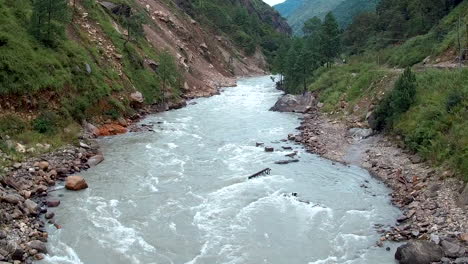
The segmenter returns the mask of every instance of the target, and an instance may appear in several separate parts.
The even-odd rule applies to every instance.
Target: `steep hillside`
[[[269,46],[264,43],[267,35],[282,38],[290,29],[274,10],[256,0],[236,1],[237,10],[245,10],[247,19],[255,23],[256,32],[242,32],[253,40],[246,47],[236,38],[219,29],[224,20],[207,20],[209,16],[202,12],[203,7],[193,7],[190,1],[116,0],[112,2],[87,0],[66,1],[59,0],[50,5],[41,5],[45,0],[0,0],[0,163],[9,163],[25,155],[43,151],[31,147],[38,143],[46,143],[56,147],[68,142],[77,136],[81,123],[85,120],[99,126],[105,123],[126,124],[128,118],[136,118],[150,106],[159,110],[183,105],[185,98],[213,95],[220,86],[234,86],[237,76],[264,74],[268,67],[264,53],[271,54],[275,48],[274,42]],[[51,7],[51,23],[44,22],[44,11]],[[219,11],[229,14],[231,5],[218,5]],[[235,21],[230,23],[240,35],[243,27]],[[114,129],[109,133],[116,133],[125,128]],[[31,151],[24,151],[19,145],[24,146]]]
[[[342,28],[346,27],[352,21],[353,17],[361,12],[374,9],[378,1],[360,0],[288,0],[283,3],[274,6],[274,8],[280,12],[288,21],[292,28],[294,33],[300,35],[302,34],[302,28],[305,21],[316,16],[323,19],[328,12],[333,12],[339,24]]]
[[[467,65],[468,59],[468,1],[438,1],[440,6],[436,9],[431,8],[421,9],[416,4],[420,1],[390,0],[381,0],[376,13],[370,12],[357,16],[350,26],[337,38],[336,29],[331,37],[326,34],[328,26],[332,25],[325,22],[321,26],[320,36],[309,36],[297,39],[289,47],[289,52],[284,52],[286,67],[278,69],[285,74],[282,86],[291,93],[303,92],[303,84],[307,84],[307,89],[316,93],[322,111],[347,120],[354,126],[366,126],[395,137],[399,145],[434,165],[444,167],[448,175],[457,174],[467,182],[468,169],[466,144],[468,137],[467,109],[468,104]],[[342,43],[342,51],[334,54],[334,64],[323,65],[327,61],[322,51],[334,44],[338,46]],[[306,71],[301,71],[303,65],[307,65]],[[291,71],[287,70],[294,67],[299,70]],[[316,65],[311,71],[311,65]]]

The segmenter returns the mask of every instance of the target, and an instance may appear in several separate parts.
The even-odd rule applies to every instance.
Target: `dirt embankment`
[[[300,128],[301,133],[291,138],[306,145],[308,150],[329,159],[348,164],[356,165],[368,169],[371,174],[380,179],[393,190],[391,194],[391,200],[393,204],[401,209],[403,213],[396,223],[394,227],[377,230],[383,235],[376,245],[382,245],[382,241],[388,240],[395,241],[402,241],[415,239],[422,240],[430,240],[442,246],[446,256],[454,260],[458,258],[462,260],[468,253],[468,214],[466,197],[468,192],[464,182],[454,177],[450,171],[442,171],[435,169],[420,158],[401,148],[390,138],[382,135],[373,135],[371,130],[365,128],[363,124],[334,119],[316,110],[314,112],[306,114]],[[452,263],[447,259],[447,263]],[[366,188],[365,184],[361,187]]]

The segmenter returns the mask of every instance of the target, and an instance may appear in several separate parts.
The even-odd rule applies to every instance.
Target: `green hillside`
[[[401,145],[435,164],[447,167],[455,171],[467,180],[468,170],[468,72],[466,68],[468,52],[460,55],[460,47],[468,50],[468,1],[452,1],[438,2],[441,6],[417,13],[420,9],[411,4],[419,1],[383,0],[377,8],[378,13],[363,13],[355,18],[348,29],[333,41],[342,47],[341,52],[335,54],[335,64],[322,66],[327,60],[323,54],[324,48],[331,45],[320,40],[326,32],[324,23],[316,34],[320,37],[312,36],[296,39],[294,44],[288,44],[292,51],[302,40],[304,49],[301,53],[311,55],[291,58],[294,53],[285,53],[286,61],[292,63],[284,68],[301,66],[300,61],[309,60],[319,62],[306,65],[317,65],[303,74],[299,71],[293,72],[277,68],[284,73],[284,85],[286,90],[294,93],[302,91],[301,81],[297,82],[298,78],[306,81],[308,90],[316,92],[325,112],[344,117],[352,116],[363,122],[368,122],[371,127],[399,138]],[[458,69],[460,56],[464,60],[465,68]],[[307,43],[317,43],[310,50]],[[402,17],[409,10],[413,15]],[[433,7],[435,3],[425,3]]]
[[[295,34],[301,35],[304,22],[311,18],[316,17],[323,19],[328,12],[333,12],[341,28],[345,28],[352,21],[353,17],[363,11],[374,10],[378,1],[360,0],[288,0],[283,3],[274,6],[274,8],[280,12],[288,21],[292,28]]]

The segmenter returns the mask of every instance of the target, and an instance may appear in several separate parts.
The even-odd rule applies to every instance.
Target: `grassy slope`
[[[401,45],[395,46],[384,51],[383,58],[387,61],[389,65],[404,67],[411,66],[422,61],[429,56],[435,57],[441,55],[450,49],[455,50],[458,48],[458,37],[457,28],[459,16],[461,18],[462,24],[460,32],[462,42],[468,43],[468,36],[466,24],[468,23],[468,2],[465,1],[460,4],[434,28],[427,34],[415,37],[405,42]]]
[[[468,69],[437,70],[433,69],[416,71],[417,83],[417,91],[416,100],[408,111],[400,116],[388,133],[401,136],[407,148],[417,153],[434,164],[451,168],[468,182]],[[375,64],[376,55],[372,53],[353,58],[345,65],[336,65],[330,69],[321,69],[317,72],[313,82],[309,88],[319,92],[319,100],[324,103],[324,111],[339,114],[353,114],[364,120],[367,112],[372,110],[372,104],[377,104],[391,88],[400,71],[387,66],[406,67],[420,62],[428,56],[438,57],[457,49],[456,26],[459,15],[465,15],[464,19],[468,22],[468,2],[464,1],[454,11],[441,21],[440,25],[427,34],[410,39],[401,45],[385,49],[381,55],[387,64],[383,66]],[[433,38],[439,31],[446,32],[437,38]]]
[[[159,76],[143,66],[143,56],[158,61],[163,52],[155,51],[142,37],[124,46],[125,41],[112,25],[111,18],[95,1],[89,0],[81,1],[93,22],[97,22],[116,48],[116,53],[124,55],[122,60],[124,75],[120,77],[114,66],[103,58],[103,50],[93,42],[88,37],[76,23],[72,23],[67,30],[70,37],[54,49],[43,46],[29,34],[28,27],[29,18],[32,12],[30,0],[0,0],[0,96],[3,109],[0,114],[0,151],[8,154],[13,158],[6,162],[22,158],[23,154],[17,153],[7,144],[7,137],[33,148],[38,143],[49,143],[54,148],[70,142],[77,137],[79,129],[78,120],[98,118],[99,120],[114,119],[134,113],[126,96],[136,89],[141,91],[149,103],[163,100]],[[171,89],[174,96],[180,95],[177,70],[171,77]],[[91,73],[87,73],[86,64],[90,65]],[[132,5],[133,1],[119,0]],[[36,148],[36,153],[40,152],[41,148]],[[0,164],[4,162],[0,154]]]

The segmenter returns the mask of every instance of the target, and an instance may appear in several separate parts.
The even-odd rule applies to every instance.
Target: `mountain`
[[[265,74],[269,66],[267,61],[274,53],[279,41],[291,33],[291,29],[278,12],[260,0],[206,0],[200,1],[178,0],[111,0],[107,1],[85,0],[70,1],[64,0],[0,0],[0,154],[5,153],[21,156],[8,142],[17,142],[29,148],[38,143],[52,145],[58,147],[74,140],[84,121],[97,125],[121,123],[153,109],[160,111],[183,105],[188,98],[213,95],[218,92],[219,87],[234,85],[238,76]],[[5,160],[0,158],[0,168]]]
[[[328,12],[333,12],[339,23],[342,28],[346,27],[352,20],[354,16],[364,11],[375,9],[378,0],[288,0],[273,7],[283,16],[287,19],[293,30],[294,34],[302,35],[302,28],[305,21],[315,16],[323,19]]]

